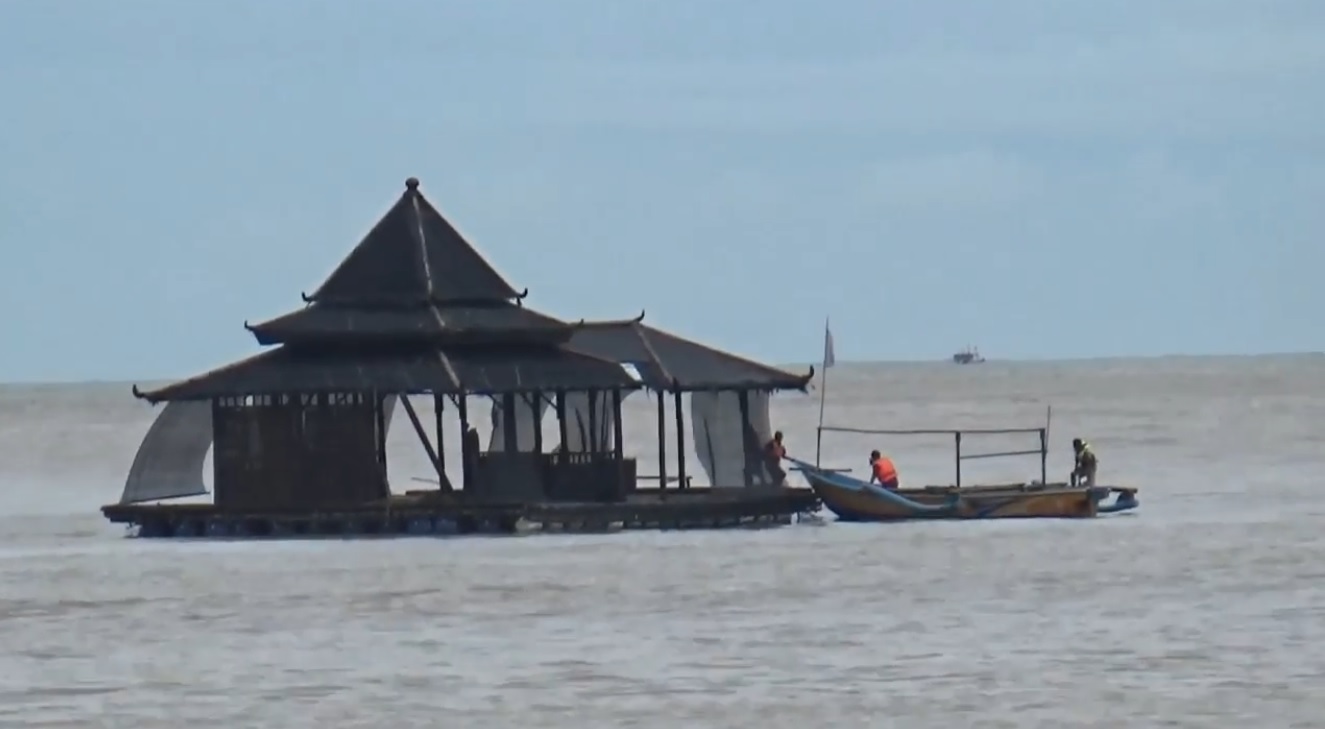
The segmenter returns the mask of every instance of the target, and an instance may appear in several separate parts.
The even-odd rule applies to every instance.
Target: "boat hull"
[[[962,488],[942,487],[891,491],[853,478],[798,463],[800,469],[825,507],[842,521],[869,522],[944,519],[1056,518],[1088,518],[1103,514],[1130,510],[1139,507],[1135,489],[1115,487],[1078,488],[1063,484],[1032,484]]]

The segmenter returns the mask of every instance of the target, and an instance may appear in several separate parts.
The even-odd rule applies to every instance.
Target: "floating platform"
[[[212,504],[131,504],[102,506],[102,513],[110,522],[131,526],[141,538],[281,538],[509,534],[527,532],[599,532],[629,529],[713,529],[785,525],[819,509],[819,497],[808,488],[692,488],[688,489],[640,489],[618,502],[482,503],[466,499],[462,492],[418,491],[374,502],[309,512],[223,510]]]
[[[803,462],[793,461],[826,507],[842,521],[871,522],[937,519],[1062,518],[1087,518],[1136,509],[1139,505],[1136,488],[1111,486],[1075,487],[1065,483],[1038,483],[959,487],[955,486],[930,486],[919,489],[892,490]]]

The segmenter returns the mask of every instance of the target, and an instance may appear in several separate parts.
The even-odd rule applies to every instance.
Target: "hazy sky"
[[[257,350],[241,325],[295,309],[398,196],[410,175],[517,287],[530,287],[529,305],[563,317],[625,317],[646,309],[653,324],[759,358],[803,362],[819,357],[824,317],[831,315],[839,359],[940,358],[971,342],[995,358],[1325,349],[1325,3],[1320,0],[1000,0],[522,1],[172,0],[6,0],[0,7],[0,380],[110,379],[187,375]]]

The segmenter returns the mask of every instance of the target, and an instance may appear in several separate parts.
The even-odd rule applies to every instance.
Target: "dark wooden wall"
[[[213,404],[215,504],[226,510],[293,510],[352,504],[382,498],[388,494],[385,472],[378,453],[378,411],[380,400],[364,392],[297,395],[263,395],[217,399]]]

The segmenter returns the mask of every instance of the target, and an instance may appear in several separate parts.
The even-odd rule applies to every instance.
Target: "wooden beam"
[[[448,480],[443,466],[427,435],[426,431],[407,395],[400,395],[399,399],[407,414],[437,474],[441,491],[453,491],[453,487]]]

